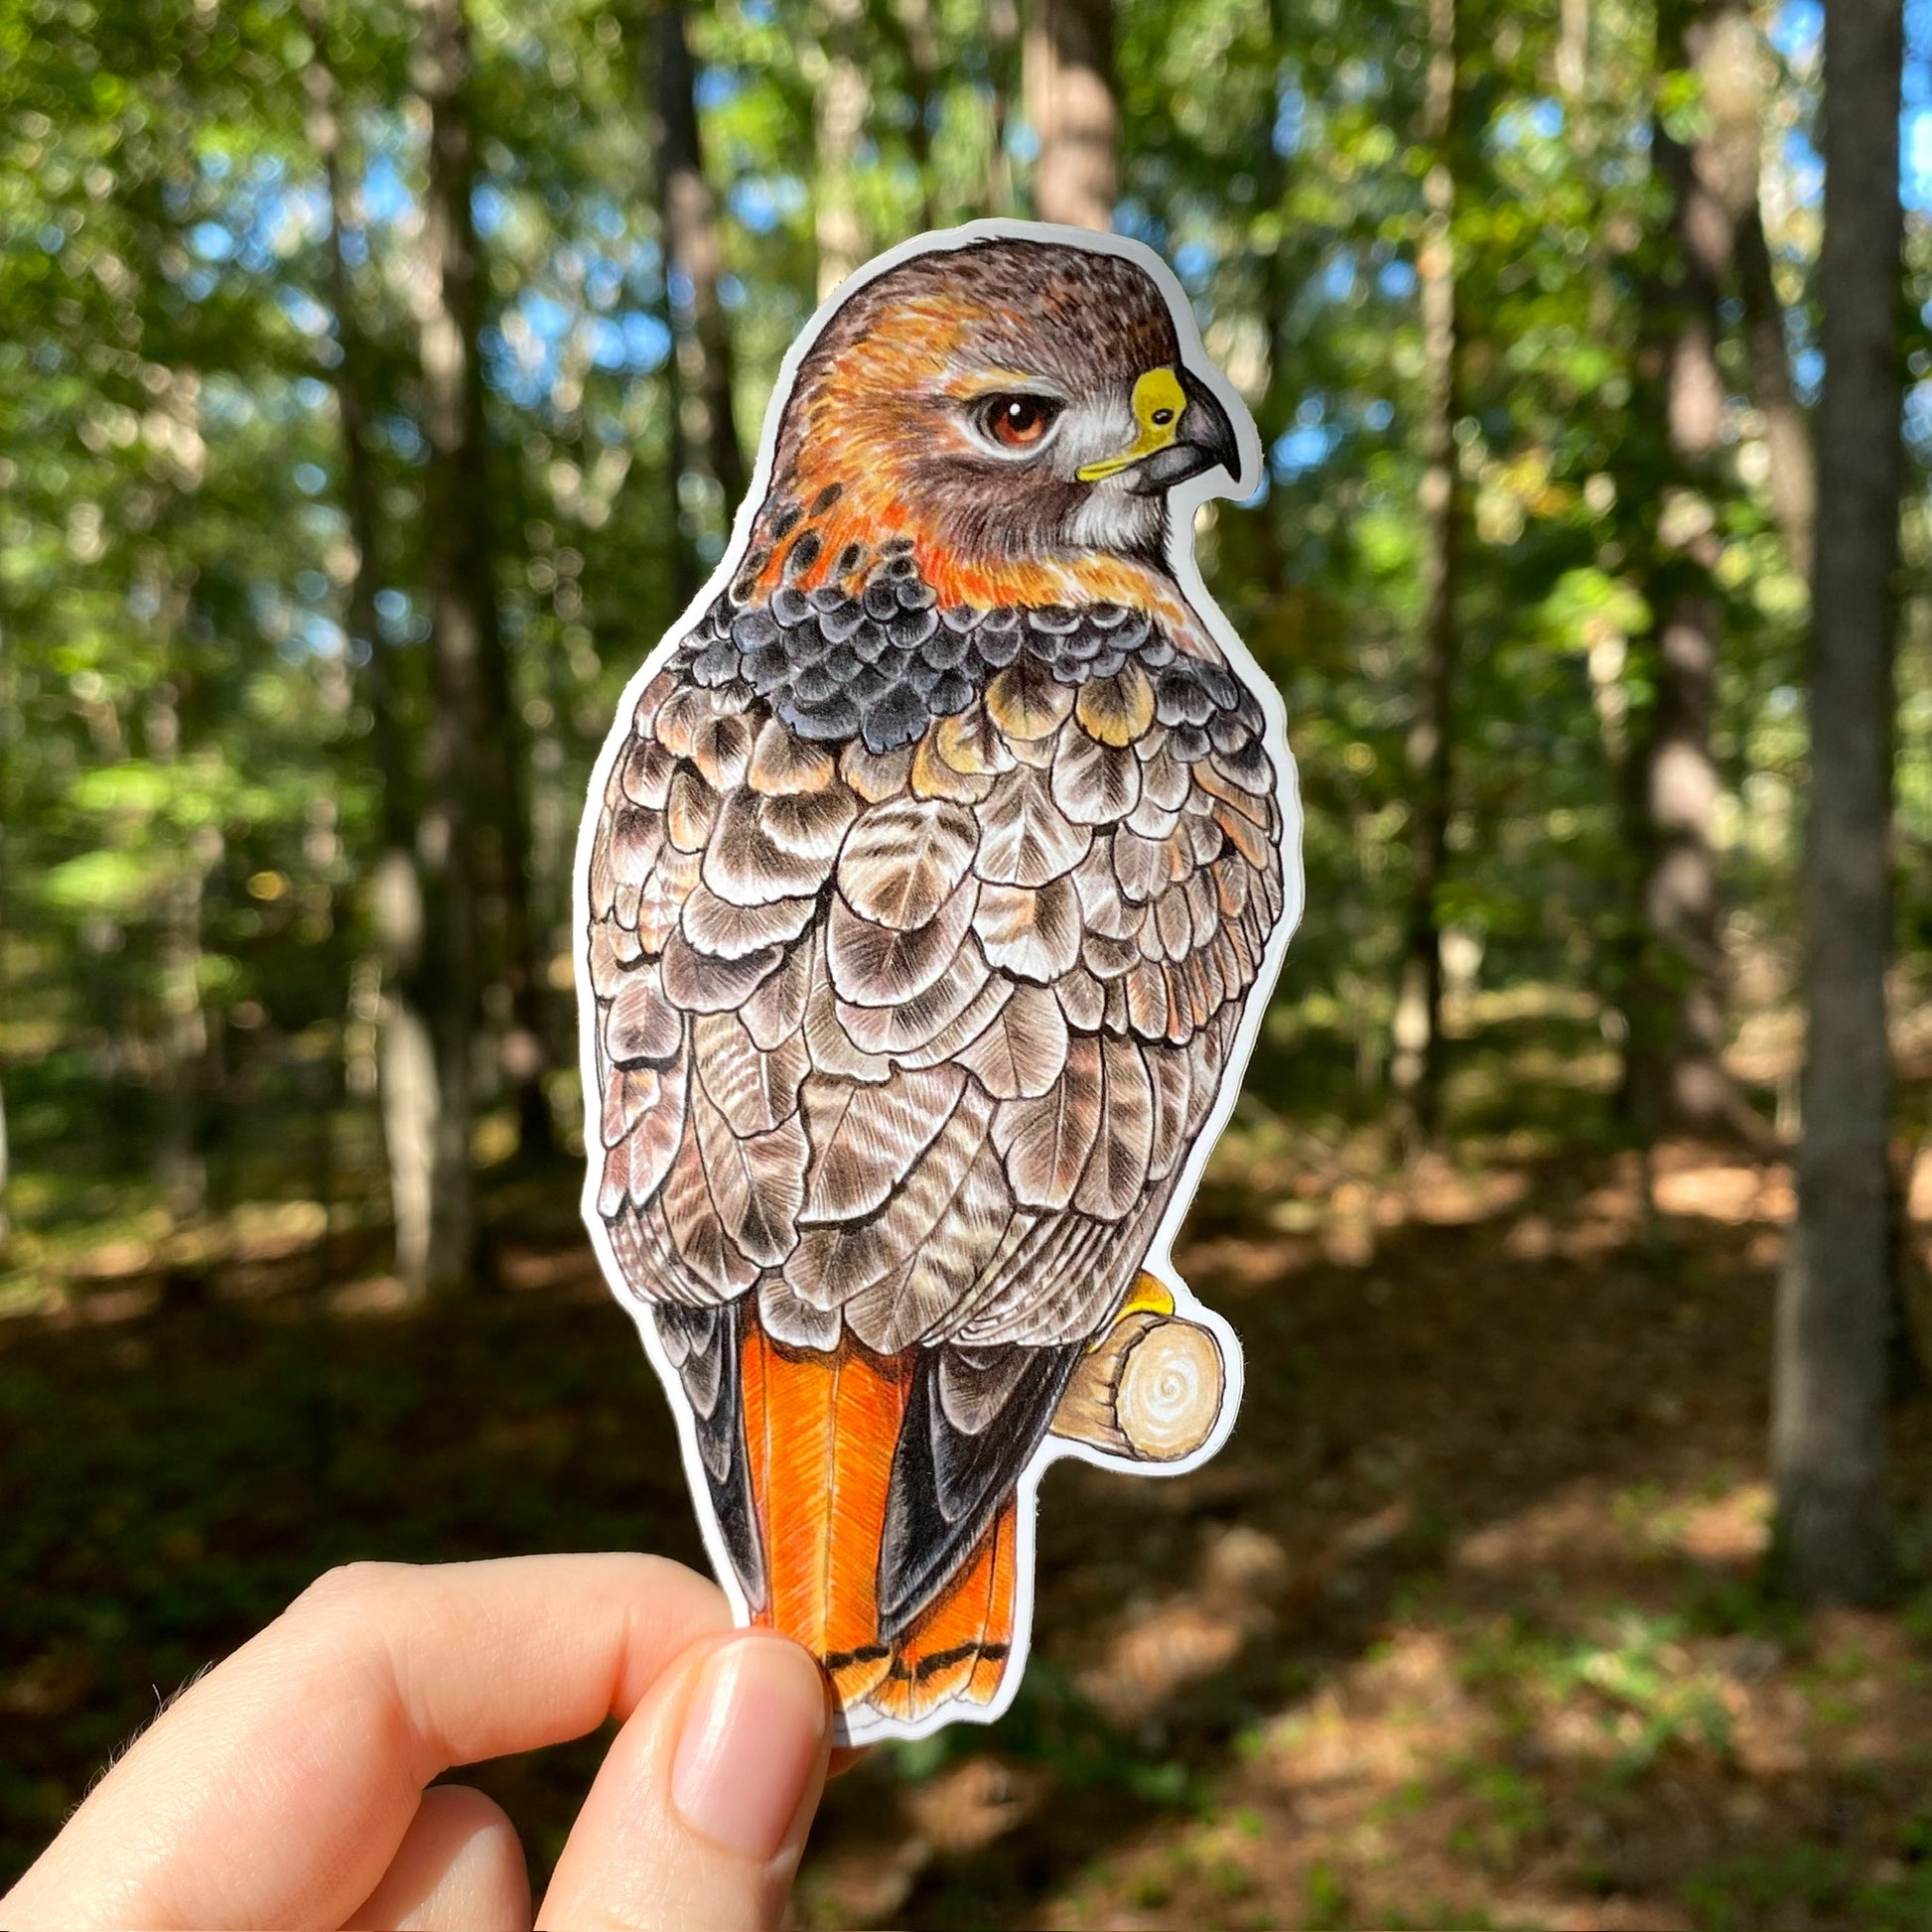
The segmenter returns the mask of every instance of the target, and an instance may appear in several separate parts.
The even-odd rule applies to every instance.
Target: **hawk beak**
[[[1131,406],[1137,429],[1135,440],[1118,455],[1086,465],[1075,473],[1079,482],[1096,482],[1142,464],[1175,446],[1189,401],[1182,379],[1171,366],[1147,371],[1137,380],[1132,391]]]
[[[1082,467],[1076,474],[1080,481],[1089,483],[1132,470],[1129,487],[1137,493],[1154,494],[1220,466],[1238,480],[1241,461],[1233,427],[1225,410],[1204,383],[1184,368],[1165,367],[1147,372],[1135,383],[1131,405],[1137,428],[1136,440],[1117,455]]]
[[[1187,480],[1220,468],[1237,485],[1243,469],[1235,430],[1225,408],[1202,381],[1183,368],[1179,380],[1187,401],[1174,441],[1142,464],[1129,484],[1136,493],[1149,494],[1165,491]]]

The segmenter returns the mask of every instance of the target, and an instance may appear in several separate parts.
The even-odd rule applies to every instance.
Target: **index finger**
[[[547,1556],[429,1568],[360,1564],[326,1576],[277,1620],[178,1700],[97,1787],[47,1854],[0,1906],[5,1924],[337,1926],[373,1889],[409,1827],[423,1786],[452,1765],[565,1741],[628,1714],[661,1671],[689,1642],[732,1622],[722,1591],[682,1566],[645,1556]]]

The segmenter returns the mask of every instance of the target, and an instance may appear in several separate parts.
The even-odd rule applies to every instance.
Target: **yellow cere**
[[[1133,444],[1120,455],[1082,467],[1076,474],[1079,481],[1094,482],[1116,474],[1171,446],[1175,441],[1186,398],[1177,374],[1169,366],[1145,372],[1135,383],[1131,404],[1138,432]]]

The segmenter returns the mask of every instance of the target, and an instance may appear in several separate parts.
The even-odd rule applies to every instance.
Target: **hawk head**
[[[1066,243],[1001,237],[912,257],[860,286],[830,320],[801,363],[779,427],[767,520],[787,514],[882,533],[898,529],[955,566],[1022,564],[1058,556],[1122,556],[1158,565],[1165,559],[1170,489],[1218,467],[1238,482],[1242,465],[1234,425],[1209,386],[1186,362],[1169,305],[1157,282],[1131,259]]]

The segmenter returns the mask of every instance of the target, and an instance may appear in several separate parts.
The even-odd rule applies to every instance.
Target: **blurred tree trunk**
[[[1586,105],[1588,80],[1591,31],[1591,0],[1560,0],[1558,40],[1554,65],[1554,75],[1558,93],[1572,122]],[[1572,143],[1581,153],[1587,150],[1588,136],[1580,137],[1573,126]]]
[[[937,226],[931,149],[931,120],[937,80],[937,52],[931,0],[897,0],[893,15],[906,69],[911,116],[907,134],[908,148],[917,179],[919,222],[922,231]]]
[[[200,823],[181,840],[159,901],[156,936],[161,1021],[156,1043],[162,1111],[156,1147],[156,1175],[170,1215],[179,1222],[198,1217],[207,1205],[207,1168],[202,1134],[211,1035],[202,990],[206,879],[221,851],[221,834],[215,826]],[[171,426],[166,441],[170,488],[162,515],[153,526],[144,571],[161,672],[147,695],[143,719],[148,759],[171,772],[169,789],[194,782],[182,771],[185,701],[193,687],[192,627],[194,572],[184,569],[173,542],[205,481],[206,447],[201,431],[203,385],[199,369],[165,365],[157,390],[159,412]]]
[[[551,1153],[555,1139],[543,1081],[548,1061],[548,1024],[539,934],[530,903],[528,805],[521,713],[499,621],[480,341],[484,273],[472,211],[477,170],[470,111],[471,41],[463,0],[417,0],[416,88],[430,116],[430,161],[424,231],[426,268],[420,304],[426,430],[431,452],[427,526],[433,626],[454,625],[451,670],[477,738],[458,760],[469,769],[467,892],[474,942],[483,939],[485,894],[493,887],[508,1026],[501,1042],[501,1066],[516,1098],[519,1147],[527,1158]]]
[[[1818,518],[1809,674],[1811,725],[1809,812],[1803,870],[1804,989],[1808,1029],[1797,1211],[1778,1301],[1772,1449],[1777,1501],[1774,1559],[1780,1584],[1803,1602],[1872,1602],[1891,1582],[1885,1436],[1886,1348],[1890,1296],[1887,1152],[1892,1088],[1884,981],[1891,940],[1890,877],[1892,677],[1902,457],[1898,306],[1902,229],[1898,174],[1902,21],[1896,6],[1834,3],[1825,11],[1823,138],[1826,183],[1819,280],[1824,376],[1817,419]]]
[[[1113,28],[1111,0],[1033,0],[1024,43],[1024,78],[1027,112],[1039,146],[1034,173],[1034,210],[1040,220],[1104,231],[1111,228],[1118,196],[1117,134],[1118,118],[1113,79]]]
[[[1460,642],[1456,604],[1462,514],[1455,431],[1459,411],[1457,287],[1453,227],[1457,193],[1458,109],[1458,11],[1456,0],[1430,0],[1431,56],[1427,87],[1424,137],[1434,151],[1425,186],[1427,215],[1418,257],[1425,384],[1421,490],[1422,690],[1406,748],[1411,793],[1411,880],[1406,918],[1405,957],[1394,1018],[1391,1078],[1413,1131],[1426,1138],[1437,1128],[1441,1095],[1443,973],[1438,898],[1444,876],[1452,803],[1453,698]]]
[[[354,557],[345,610],[350,650],[364,652],[363,681],[371,716],[371,745],[380,805],[381,851],[372,872],[371,911],[380,958],[377,1080],[394,1222],[394,1270],[408,1292],[420,1295],[427,1282],[439,1090],[422,977],[425,935],[424,896],[414,848],[416,787],[394,677],[391,651],[377,619],[375,599],[381,581],[378,481],[366,431],[374,382],[342,237],[356,218],[344,167],[340,87],[333,66],[324,0],[305,0],[303,15],[313,54],[305,73],[308,139],[323,162],[329,204],[328,288],[340,352],[333,379],[344,451],[345,510]]]
[[[1660,0],[1656,28],[1658,76],[1694,72],[1703,95],[1695,144],[1686,147],[1661,109],[1652,119],[1652,163],[1670,201],[1658,281],[1645,300],[1651,325],[1640,350],[1644,416],[1663,427],[1663,481],[1646,589],[1654,625],[1636,660],[1654,690],[1651,706],[1633,745],[1626,782],[1626,805],[1637,862],[1632,968],[1626,994],[1625,1109],[1646,1141],[1670,1127],[1750,1131],[1754,1122],[1722,1063],[1725,1035],[1725,967],[1713,827],[1721,783],[1711,745],[1721,643],[1722,598],[1713,573],[1721,550],[1715,499],[1723,441],[1725,382],[1718,360],[1721,309],[1733,248],[1734,221],[1725,186],[1737,129],[1725,86],[1737,35],[1751,32],[1739,9],[1693,0]]]
[[[426,788],[418,845],[426,897],[425,970],[438,1088],[432,1211],[425,1280],[431,1292],[457,1292],[473,1282],[481,1233],[471,1152],[476,1106],[475,1053],[482,1009],[479,844],[486,705],[483,657],[492,646],[496,618],[483,461],[482,379],[476,361],[480,289],[471,201],[475,175],[465,98],[470,44],[461,0],[418,0],[413,82],[430,115],[430,155],[423,237],[424,276],[418,297],[425,432],[430,451],[423,528],[429,596],[431,700]]]
[[[10,1164],[4,1092],[4,1082],[0,1082],[0,1264],[4,1264],[11,1244],[12,1226],[8,1204],[8,1193],[10,1181]]]
[[[219,850],[219,833],[205,825],[187,840],[161,899],[157,962],[162,1005],[160,1047],[162,1118],[157,1147],[157,1175],[170,1215],[179,1222],[199,1216],[207,1202],[207,1168],[200,1136],[204,1073],[210,1038],[201,990],[205,878]],[[165,676],[150,693],[145,722],[148,753],[155,765],[173,768],[181,759],[180,689]]]
[[[524,1159],[539,1160],[556,1152],[556,1138],[545,1083],[550,1057],[545,952],[540,924],[533,909],[530,835],[530,790],[523,706],[513,686],[510,663],[497,621],[493,575],[483,588],[490,614],[481,660],[484,755],[490,763],[488,798],[493,804],[496,867],[494,883],[499,897],[503,981],[510,1023],[501,1040],[501,1068],[516,1098],[517,1146]],[[485,538],[483,554],[494,554]]]
[[[701,571],[684,527],[680,489],[682,475],[694,450],[721,494],[727,527],[747,490],[747,469],[733,411],[734,369],[729,322],[718,294],[725,267],[715,198],[706,177],[695,93],[695,72],[679,0],[662,0],[655,12],[650,56],[639,39],[639,60],[655,69],[642,77],[655,109],[659,230],[667,273],[667,310],[674,343],[670,389],[673,500],[678,512],[677,584],[680,606],[695,592]]]
[[[826,70],[816,93],[815,118],[817,292],[821,302],[866,258],[865,233],[856,199],[857,151],[870,107],[870,90],[865,65],[863,0],[823,0],[819,10]]]
[[[1737,241],[1737,263],[1750,393],[1763,422],[1770,502],[1793,572],[1808,584],[1812,576],[1817,508],[1816,463],[1809,424],[1793,390],[1784,308],[1777,294],[1755,181],[1740,223]]]
[[[674,609],[681,613],[695,595],[702,578],[697,541],[697,519],[686,509],[684,480],[692,465],[683,416],[684,387],[678,359],[679,327],[678,308],[673,292],[675,276],[663,227],[660,196],[660,242],[664,247],[662,262],[662,321],[670,347],[661,374],[665,421],[664,477],[669,575]],[[661,190],[662,147],[659,143],[659,185]]]
[[[1808,422],[1792,388],[1785,313],[1777,292],[1761,207],[1761,153],[1770,123],[1769,55],[1747,9],[1737,4],[1717,7],[1704,30],[1698,58],[1706,130],[1694,154],[1700,181],[1713,202],[1713,249],[1721,254],[1740,309],[1746,383],[1763,428],[1771,510],[1795,573],[1809,583],[1816,511],[1815,463]]]
[[[10,981],[12,961],[3,937],[13,930],[8,889],[13,877],[8,826],[17,804],[7,783],[11,750],[23,733],[13,661],[12,637],[6,624],[0,622],[0,1012],[13,1011]],[[3,1077],[0,1077],[0,1267],[6,1264],[12,1232],[8,1201],[10,1171]]]
[[[1785,318],[1776,288],[1761,210],[1760,157],[1767,130],[1769,56],[1747,8],[1737,4],[1708,4],[1685,37],[1701,83],[1701,132],[1687,159],[1694,176],[1685,213],[1714,279],[1739,301],[1746,381],[1764,430],[1771,510],[1796,572],[1809,579],[1816,494],[1809,427],[1792,388]]]
[[[1016,0],[989,0],[986,19],[986,44],[990,96],[988,102],[988,145],[980,214],[1005,217],[1016,211],[1011,159],[1008,148],[1011,113],[1011,94],[1016,44],[1019,38],[1019,18]]]
[[[18,832],[10,837],[9,826],[18,819],[21,802],[10,780],[16,755],[13,749],[23,737],[19,684],[14,665],[19,651],[11,629],[11,612],[0,618],[0,1012],[15,1011],[12,980],[13,958],[5,937],[15,930],[11,891],[16,851],[27,849],[28,840]],[[6,1264],[12,1236],[9,1202],[10,1168],[4,1092],[4,1078],[0,1078],[0,1267]]]
[[[1289,326],[1293,295],[1293,269],[1282,231],[1282,211],[1289,190],[1289,167],[1277,138],[1282,118],[1284,85],[1292,83],[1288,58],[1281,50],[1288,44],[1292,24],[1287,0],[1269,0],[1268,19],[1277,57],[1263,102],[1263,121],[1257,132],[1258,149],[1256,213],[1265,219],[1250,221],[1249,240],[1254,259],[1261,328],[1267,358],[1266,378],[1255,411],[1266,473],[1278,441],[1290,426],[1297,401],[1289,351]],[[1254,547],[1255,572],[1271,618],[1289,592],[1286,534],[1282,526],[1281,493],[1270,481],[1264,500],[1245,521]]]

